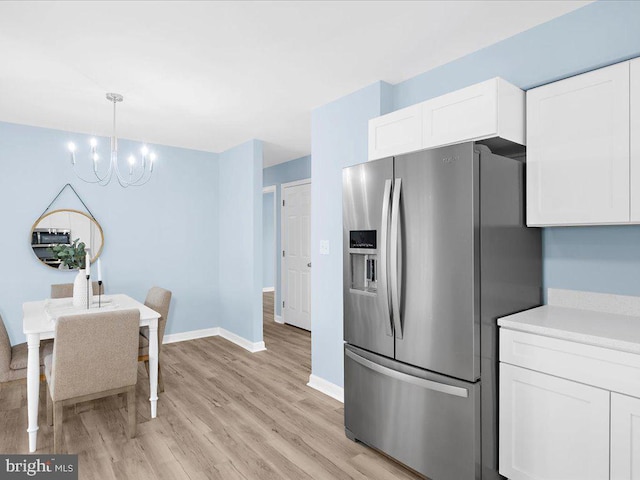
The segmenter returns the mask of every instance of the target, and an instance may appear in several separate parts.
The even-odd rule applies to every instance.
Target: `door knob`
[[[310,269],[311,265],[311,263],[310,261],[307,265],[307,267],[309,267]]]

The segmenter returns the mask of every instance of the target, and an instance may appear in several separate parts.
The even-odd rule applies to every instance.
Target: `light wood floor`
[[[347,439],[344,434],[342,404],[306,386],[310,372],[310,334],[302,330],[273,322],[273,293],[264,295],[264,335],[267,351],[252,354],[220,337],[214,337],[171,344],[163,346],[163,369],[166,391],[160,395],[157,419],[149,419],[148,382],[144,368],[140,367],[137,391],[138,431],[136,439],[128,439],[126,432],[126,413],[117,397],[80,405],[76,414],[73,407],[66,408],[63,429],[66,451],[79,454],[79,478],[83,480],[96,479],[198,479],[409,479],[418,477],[375,451]],[[26,385],[0,386],[0,453],[27,453]],[[52,428],[46,425],[44,411],[44,389],[41,389],[41,408],[38,453],[49,453],[53,442]]]

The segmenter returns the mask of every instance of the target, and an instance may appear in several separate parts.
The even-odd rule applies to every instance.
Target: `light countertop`
[[[503,328],[531,333],[597,346],[633,353],[640,354],[640,316],[634,316],[608,313],[549,305],[545,305],[498,319],[498,325]]]

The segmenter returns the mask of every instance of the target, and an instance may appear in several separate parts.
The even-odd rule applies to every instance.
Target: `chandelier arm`
[[[119,184],[124,188],[126,188],[130,186],[139,186],[138,182],[141,180],[144,175],[144,173],[134,181],[128,180],[127,180],[118,167],[117,163],[115,166],[116,177],[118,181]]]
[[[73,168],[73,170],[77,178],[78,178],[86,183],[93,184],[99,183],[103,180],[98,177],[97,176],[98,180],[88,180],[79,174],[76,169],[76,165],[74,163]]]
[[[122,186],[128,185],[129,183],[124,177],[120,171],[120,169],[117,163],[117,158],[116,160],[112,160],[114,164],[114,170],[119,183]]]
[[[142,186],[149,182],[151,178],[151,175],[149,175],[145,181],[140,183],[137,183],[131,186],[139,187],[137,186]]]
[[[121,175],[118,180],[122,186],[141,186],[147,183],[151,179],[152,173],[150,170],[148,176],[146,169],[134,180],[127,180]]]
[[[150,172],[145,181],[138,182],[134,185],[132,186],[141,186],[149,182],[152,176],[153,172]],[[142,180],[142,177],[141,178]]]
[[[112,164],[110,161],[109,164],[107,171],[103,177],[101,177],[98,173],[94,162],[94,166],[93,170],[94,174],[98,179],[98,182],[93,182],[96,183],[101,183],[103,186],[107,184],[112,174]],[[105,182],[106,179],[106,183],[103,184],[102,182]]]
[[[140,175],[134,180],[130,180],[127,182],[131,185],[135,185],[139,183],[145,176],[147,171],[146,170],[145,168],[140,169],[136,169],[141,171]]]

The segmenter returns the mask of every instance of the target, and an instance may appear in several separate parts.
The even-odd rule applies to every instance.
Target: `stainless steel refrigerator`
[[[541,230],[525,227],[524,162],[492,154],[488,147],[472,142],[359,164],[343,170],[345,427],[347,436],[380,450],[414,470],[434,480],[498,479],[498,417],[497,318],[541,304]]]

